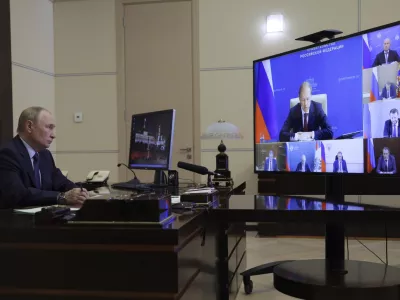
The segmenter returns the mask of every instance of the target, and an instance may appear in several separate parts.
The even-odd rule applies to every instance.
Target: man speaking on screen
[[[299,103],[290,109],[288,116],[283,125],[280,132],[279,139],[281,142],[296,141],[319,140],[328,140],[333,138],[332,128],[328,122],[327,117],[323,109],[321,104],[311,100],[311,94],[312,88],[308,82],[303,82],[300,87],[299,92]]]

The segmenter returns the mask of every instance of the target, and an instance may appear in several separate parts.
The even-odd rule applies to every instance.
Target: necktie
[[[273,160],[269,159],[269,171],[272,171],[272,161]]]
[[[308,113],[304,113],[304,123],[303,128],[306,133],[308,130]]]
[[[385,52],[385,59],[387,65],[388,63],[388,52]]]
[[[389,100],[390,96],[390,87],[387,91],[387,97]]]
[[[394,124],[392,131],[392,137],[397,137],[397,132],[396,127]]]
[[[342,164],[340,160],[339,162],[339,171],[341,174],[342,170]]]
[[[35,154],[33,157],[34,174],[35,178],[35,184],[38,189],[42,188],[41,187],[40,173],[39,162],[39,155],[40,154],[36,153]]]
[[[388,172],[388,160],[385,160],[385,164],[386,172]]]

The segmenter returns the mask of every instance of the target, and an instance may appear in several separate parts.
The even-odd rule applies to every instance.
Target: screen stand
[[[154,174],[154,179],[153,183],[156,185],[166,185],[167,183],[166,176],[163,170],[156,170]]]
[[[328,272],[327,276],[340,277],[348,273],[344,266],[345,258],[345,227],[343,222],[326,222],[325,241],[325,247],[326,269]],[[325,200],[337,204],[343,204],[345,199],[343,184],[343,175],[326,175],[325,180]]]

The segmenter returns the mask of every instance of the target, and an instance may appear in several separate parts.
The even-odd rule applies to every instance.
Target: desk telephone
[[[102,184],[106,184],[110,174],[110,171],[99,170],[90,171],[86,178],[86,183]]]

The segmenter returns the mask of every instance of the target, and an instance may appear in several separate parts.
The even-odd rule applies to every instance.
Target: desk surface
[[[400,223],[400,208],[389,203],[377,196],[376,200],[371,200],[366,203],[345,202],[344,204],[340,204],[324,201],[320,199],[285,196],[245,195],[231,195],[228,207],[213,210],[212,214],[216,218],[225,220],[228,222],[316,222],[323,223],[340,221],[348,223],[357,222],[391,222]]]

